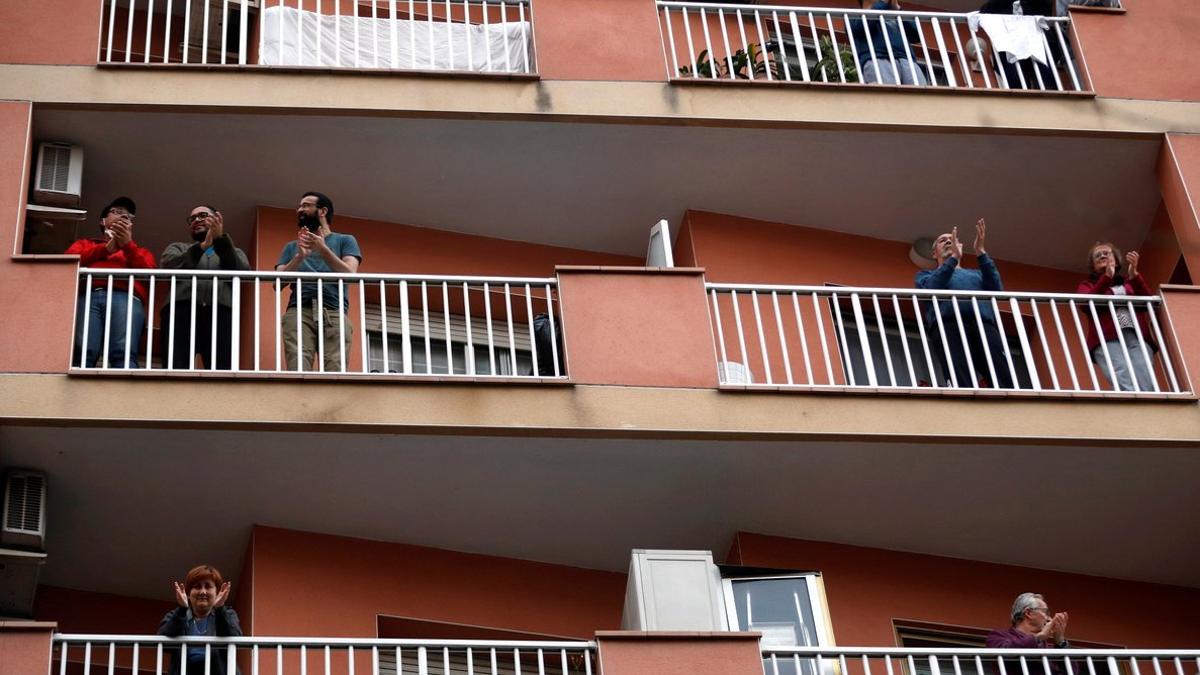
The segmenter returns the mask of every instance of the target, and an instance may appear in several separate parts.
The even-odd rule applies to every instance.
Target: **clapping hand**
[[[963,246],[958,235],[957,227],[952,228],[952,255],[961,262],[963,253]]]
[[[1126,254],[1126,277],[1131,278],[1138,274],[1138,265],[1140,257],[1136,251],[1131,251]]]
[[[207,249],[213,245],[216,239],[224,235],[223,226],[223,216],[218,211],[213,211],[212,215],[208,218],[209,222],[205,238],[201,245],[202,249]]]
[[[188,595],[182,583],[175,581],[173,584],[176,601],[180,606],[186,608],[189,606]]]
[[[222,584],[212,605],[214,609],[224,606],[230,592],[231,586],[230,582],[227,581]]]
[[[981,256],[986,254],[985,248],[986,224],[984,219],[980,218],[977,222],[976,227],[976,236],[973,245],[973,249],[976,256]]]

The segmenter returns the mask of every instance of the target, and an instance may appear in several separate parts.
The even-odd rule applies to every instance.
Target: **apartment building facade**
[[[1200,14],[1171,0],[1072,4],[1037,25],[1046,64],[1008,63],[994,17],[956,0],[876,10],[853,1],[691,3],[669,0],[58,0],[0,6],[0,340],[0,465],[5,483],[4,540],[0,542],[0,673],[163,673],[186,642],[152,636],[186,569],[207,562],[225,571],[246,637],[195,644],[230,655],[242,673],[850,673],[1195,674],[1200,668],[1198,459],[1200,362],[1200,80],[1188,66]],[[155,255],[192,235],[187,217],[198,205],[219,211],[249,270],[104,267],[65,253],[72,240],[104,236],[100,212],[118,195],[137,202],[132,238]],[[282,249],[297,236],[297,202],[311,189],[333,198],[333,231],[355,235],[363,256],[352,274],[276,271]],[[1032,651],[1019,663],[982,648],[985,631],[1006,626],[1013,597],[1029,590],[1071,615],[1069,658]],[[914,289],[917,272],[936,266],[931,238],[957,227],[969,269],[980,217],[1003,290]],[[1095,241],[1137,252],[1149,295],[1081,295]],[[281,320],[297,285],[325,309],[314,365],[298,373],[284,356],[300,325]],[[955,346],[994,332],[1003,345],[954,369]],[[1119,388],[1106,374],[1141,354],[1150,377]],[[195,343],[203,328],[229,336],[231,368],[212,370],[218,347]],[[1095,356],[1092,334],[1107,321],[1127,327],[1114,350]],[[123,297],[143,314],[76,310]],[[92,331],[102,345],[94,362],[76,336]],[[162,320],[177,297],[185,322]]]

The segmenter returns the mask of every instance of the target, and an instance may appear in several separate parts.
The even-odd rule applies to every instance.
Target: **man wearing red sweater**
[[[81,284],[77,305],[73,362],[84,367],[136,368],[147,303],[147,286],[145,281],[135,281],[132,294],[129,287],[127,274],[112,277],[110,298],[110,277],[105,274],[93,274]],[[133,226],[137,207],[131,198],[118,197],[102,210],[100,221],[102,236],[94,239],[80,239],[69,247],[65,253],[80,255],[80,268],[147,269],[156,267],[153,254],[133,242]],[[79,364],[79,354],[84,351],[83,363]]]

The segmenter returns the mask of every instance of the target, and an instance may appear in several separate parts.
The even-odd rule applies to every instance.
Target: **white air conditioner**
[[[0,521],[0,545],[39,550],[44,550],[46,501],[46,476],[39,472],[24,470],[10,470],[5,474],[4,487],[2,521]]]
[[[44,142],[39,144],[33,193],[33,201],[40,205],[74,208],[80,205],[83,164],[83,150],[80,146],[55,142]]]
[[[722,590],[720,572],[713,562],[711,551],[654,550],[633,550],[627,584],[627,591],[621,629],[637,631],[728,631],[724,594]]]

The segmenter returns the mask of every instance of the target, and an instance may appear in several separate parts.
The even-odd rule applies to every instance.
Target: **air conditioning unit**
[[[79,206],[81,199],[81,189],[83,165],[83,150],[80,146],[55,142],[44,142],[39,144],[33,193],[33,201],[40,205],[74,208]]]
[[[621,629],[637,631],[728,631],[725,602],[720,573],[709,551],[651,550],[632,550],[627,589]]]
[[[44,551],[46,500],[46,476],[39,472],[24,470],[11,470],[6,473],[4,483],[2,521],[0,521],[0,545]]]

